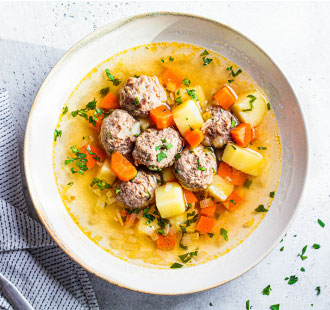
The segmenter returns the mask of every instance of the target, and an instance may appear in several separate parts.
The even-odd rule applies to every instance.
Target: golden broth
[[[140,265],[167,268],[174,262],[180,262],[178,255],[199,249],[198,255],[185,265],[189,266],[208,261],[226,253],[246,239],[262,220],[264,213],[255,212],[256,207],[260,204],[267,206],[271,204],[270,192],[276,191],[281,171],[281,149],[279,132],[274,114],[272,110],[266,112],[263,121],[258,127],[258,138],[252,144],[251,148],[261,153],[267,161],[261,177],[249,177],[252,183],[249,189],[242,186],[236,189],[244,196],[245,202],[230,213],[223,207],[217,206],[218,217],[213,238],[208,235],[200,235],[199,240],[193,240],[186,251],[178,247],[179,236],[174,250],[166,251],[157,250],[154,242],[149,236],[137,233],[134,228],[124,230],[117,216],[120,207],[115,203],[110,206],[98,207],[98,201],[101,190],[92,190],[90,183],[97,173],[98,167],[86,171],[85,175],[71,174],[70,165],[65,166],[64,162],[67,157],[72,155],[70,147],[74,145],[80,147],[87,142],[100,147],[98,133],[81,117],[71,117],[70,112],[82,107],[95,98],[99,105],[101,98],[99,94],[100,89],[109,86],[112,92],[117,96],[121,86],[130,76],[143,74],[160,76],[165,68],[171,68],[189,78],[192,86],[200,84],[209,103],[213,95],[230,79],[227,67],[232,66],[236,71],[239,67],[223,57],[212,52],[207,57],[214,59],[211,64],[204,66],[200,55],[205,49],[191,45],[178,43],[157,43],[131,49],[120,53],[110,58],[89,73],[76,88],[65,104],[69,110],[65,115],[61,115],[57,128],[62,129],[62,135],[54,145],[54,170],[59,192],[68,211],[81,230],[92,240],[105,250],[118,257]],[[244,72],[236,77],[232,85],[238,95],[258,88],[253,79]],[[104,72],[106,68],[110,69],[112,74],[123,82],[117,87],[109,82]],[[228,231],[228,241],[225,241],[219,232],[222,227]],[[258,150],[258,146],[267,147],[267,150]],[[175,61],[168,60],[171,55]]]

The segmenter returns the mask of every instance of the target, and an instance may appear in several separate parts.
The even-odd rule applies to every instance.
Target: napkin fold
[[[0,88],[0,273],[15,285],[36,310],[85,309],[95,310],[99,309],[97,301],[86,271],[76,263],[71,260],[56,244],[41,224],[28,215],[28,208],[25,200],[21,178],[18,143],[16,138],[15,125],[7,91]],[[0,291],[0,309],[12,310],[12,307]]]

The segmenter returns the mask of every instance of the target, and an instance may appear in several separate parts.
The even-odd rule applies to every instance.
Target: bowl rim
[[[130,16],[117,19],[109,23],[86,35],[69,48],[49,72],[40,87],[32,104],[27,123],[24,141],[24,171],[28,189],[34,208],[40,220],[47,231],[60,248],[74,261],[84,268],[88,272],[114,285],[134,291],[154,295],[163,295],[168,296],[183,295],[201,292],[218,287],[236,279],[252,269],[269,255],[287,232],[290,227],[297,216],[298,212],[301,207],[301,202],[305,192],[306,184],[306,180],[309,173],[310,165],[310,156],[309,137],[306,122],[306,117],[303,109],[296,95],[292,86],[289,82],[286,76],[280,68],[272,59],[269,55],[250,39],[239,31],[225,24],[210,18],[194,14],[170,11],[155,11]],[[215,285],[208,286],[202,289],[197,289],[189,292],[179,293],[173,293],[152,292],[138,289],[125,285],[107,277],[93,269],[86,264],[82,262],[69,251],[62,243],[57,236],[56,232],[48,225],[47,220],[40,211],[37,196],[31,188],[33,188],[31,178],[31,174],[29,168],[29,140],[31,132],[32,122],[32,115],[37,104],[41,90],[49,79],[55,74],[57,69],[71,53],[86,41],[95,39],[105,31],[110,32],[132,21],[145,18],[159,16],[167,16],[188,17],[212,23],[216,25],[227,29],[240,36],[246,40],[263,54],[281,74],[284,80],[291,89],[293,97],[297,103],[297,107],[301,115],[303,131],[304,131],[306,146],[306,160],[305,171],[300,191],[300,195],[297,201],[295,209],[290,219],[282,231],[282,233],[264,253],[253,263],[244,270],[230,278]]]

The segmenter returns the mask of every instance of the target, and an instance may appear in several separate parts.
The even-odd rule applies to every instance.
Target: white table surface
[[[192,2],[165,2],[110,2],[70,3],[0,2],[0,87],[6,87],[10,93],[21,146],[28,115],[34,97],[45,76],[67,49],[84,36],[99,27],[116,19],[148,11],[172,11],[187,12],[209,17],[229,25],[245,34],[267,52],[285,73],[296,92],[305,113],[309,132],[310,152],[310,169],[306,189],[299,213],[286,238],[267,258],[256,267],[241,277],[223,286],[205,292],[183,296],[155,296],[133,292],[110,284],[90,275],[101,309],[209,309],[234,310],[245,309],[245,301],[249,299],[254,309],[269,309],[270,305],[280,303],[280,309],[316,309],[321,310],[330,309],[330,248],[329,244],[330,222],[330,180],[330,100],[330,3],[320,2],[288,3]],[[299,279],[297,283],[291,286],[285,282],[284,278],[291,275],[297,275]],[[309,259],[302,261],[297,255],[305,245],[308,245],[307,255]],[[269,284],[273,287],[270,296],[264,296],[260,291]],[[325,228],[321,228],[317,223],[318,217],[326,223]],[[322,247],[318,250],[311,249],[312,243],[319,243]],[[315,289],[317,285],[321,287],[321,294],[317,297]],[[306,272],[301,272],[300,267],[305,267]],[[284,245],[284,252],[279,250]]]

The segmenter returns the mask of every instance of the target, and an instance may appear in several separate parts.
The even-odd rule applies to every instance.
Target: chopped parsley
[[[197,169],[201,171],[206,171],[206,168],[201,166],[200,165],[200,161],[198,156],[197,161],[198,165]]]
[[[157,161],[159,162],[166,158],[167,158],[167,152],[165,151],[170,150],[173,146],[174,145],[166,141],[166,139],[163,139],[162,142],[163,144],[155,147],[155,150],[158,151],[160,150],[160,153],[157,154]]]
[[[157,161],[159,162],[166,158],[167,158],[167,153],[163,151],[161,151],[161,152],[157,154]]]
[[[161,58],[160,60],[163,64],[164,63],[164,59]]]
[[[246,302],[246,310],[250,310],[251,309],[250,305],[250,301],[248,299]]]
[[[147,209],[144,209],[143,213],[143,217],[149,220],[147,221],[150,222],[151,222],[155,220],[155,216],[151,214],[147,213],[150,211],[150,208],[145,208]]]
[[[224,239],[224,240],[228,241],[228,232],[223,228],[220,229],[220,234]]]
[[[150,200],[151,199],[151,195],[149,191],[146,192],[146,193],[148,196],[148,200]]]
[[[65,161],[65,165],[67,165],[74,162],[76,167],[80,168],[78,169],[80,170],[75,170],[73,166],[71,169],[72,174],[77,173],[84,175],[84,172],[88,170],[87,165],[87,163],[86,154],[80,152],[80,150],[75,147],[77,146],[72,146],[71,149],[73,153],[76,157],[67,157],[67,159]]]
[[[158,172],[163,170],[160,168],[158,168],[152,165],[150,165],[149,164],[148,169],[152,171],[157,171]]]
[[[267,109],[270,110],[271,110],[271,108],[270,103],[267,103]]]
[[[213,306],[212,302],[210,302],[209,305],[212,306]]]
[[[249,189],[252,183],[252,180],[246,179],[243,185],[244,187]]]
[[[103,97],[104,97],[109,93],[110,89],[109,87],[104,87],[106,88],[102,88],[99,92],[100,96]]]
[[[174,263],[169,267],[173,269],[182,268],[183,266],[183,265],[179,263]]]
[[[174,59],[171,55],[169,58],[170,63],[171,62],[175,60]]]
[[[116,196],[121,190],[121,188],[120,187],[116,189],[115,192]]]
[[[312,248],[313,247],[315,249],[320,249],[321,246],[318,244],[313,244]]]
[[[113,140],[113,136],[111,131],[109,131],[109,136],[111,140]]]
[[[55,129],[54,134],[54,141],[56,142],[58,137],[61,137],[62,135],[62,130],[59,130]]]
[[[181,158],[181,153],[177,153],[175,156],[175,160],[177,160]]]
[[[302,250],[302,253],[297,255],[300,256],[302,260],[308,259],[307,258],[307,256],[304,256],[305,253],[307,249],[307,245],[305,245]]]
[[[262,292],[263,295],[270,295],[270,291],[272,290],[270,285],[269,285],[265,287]]]
[[[265,206],[261,204],[254,210],[257,212],[268,212],[268,210],[264,207]]]
[[[284,249],[284,246],[283,245],[280,249],[281,253]]]
[[[234,79],[232,79],[227,81],[229,82],[227,83],[232,84],[230,83],[234,82]]]
[[[230,76],[231,74],[234,78],[235,77],[242,73],[242,70],[239,68],[235,73],[234,71],[232,67],[232,66],[228,67],[225,69],[228,71],[230,71]]]
[[[288,284],[291,285],[295,284],[298,280],[298,277],[294,275],[291,276],[284,279],[287,280],[288,280]]]
[[[112,188],[112,186],[106,182],[106,181],[95,177],[90,184],[91,188],[92,187],[96,184],[100,190],[109,189],[107,188]]]
[[[175,102],[179,105],[183,103],[182,98],[181,100],[181,95],[179,98],[178,96],[175,100]]]
[[[182,80],[182,84],[188,87],[189,87],[189,86],[191,82],[188,78],[186,78]]]
[[[70,182],[66,184],[69,186],[71,186],[75,183],[72,182]]]
[[[236,126],[236,122],[232,117],[231,119],[231,128],[234,128]]]
[[[113,74],[112,75],[109,69],[105,69],[105,72],[110,81],[112,82],[114,86],[118,86],[121,82],[121,80],[118,80],[120,79],[114,77]]]
[[[186,89],[187,94],[195,101],[199,101],[198,100],[195,89]]]
[[[280,304],[273,304],[275,305],[271,305],[270,308],[272,310],[279,310],[280,308]]]
[[[252,111],[254,107],[253,104],[253,102],[257,99],[256,97],[252,95],[249,95],[246,97],[250,98],[249,102],[250,108],[248,109],[243,110],[243,112],[245,112]]]
[[[134,102],[136,106],[137,105],[139,104],[139,99],[137,95]]]
[[[259,145],[258,150],[266,150],[268,148],[266,147],[260,146]]]
[[[204,56],[209,55],[209,52],[206,50],[204,50],[203,53],[200,54],[200,56]]]
[[[305,272],[305,268],[303,266],[302,268],[301,266],[300,271]]]
[[[212,238],[214,237],[214,234],[212,233],[207,233],[211,239]]]
[[[322,220],[318,219],[318,223],[323,229],[325,226],[325,224]]]
[[[189,227],[191,224],[196,222],[198,217],[198,213],[195,212],[197,211],[192,211],[191,213],[187,213],[187,220],[185,221],[186,227]]]
[[[203,61],[203,65],[205,66],[211,63],[213,60],[212,58],[203,57],[202,59]]]
[[[317,295],[320,295],[321,291],[321,290],[320,286],[318,286],[314,289],[317,291]]]
[[[64,106],[62,110],[62,114],[65,115],[68,111],[68,107],[66,106]]]
[[[238,149],[233,145],[230,146],[235,150]]]
[[[188,252],[182,255],[178,255],[178,256],[183,263],[186,263],[190,261],[193,257],[198,255],[198,251],[196,248],[196,250],[192,252]]]
[[[134,76],[135,78],[139,78],[140,76],[135,74]]]
[[[179,247],[186,250],[188,247],[182,244],[182,240],[184,235],[186,232],[186,227],[182,225],[180,225],[180,228],[182,233],[181,238],[179,243]]]
[[[269,194],[271,198],[274,198],[275,196],[275,191],[271,192]]]

